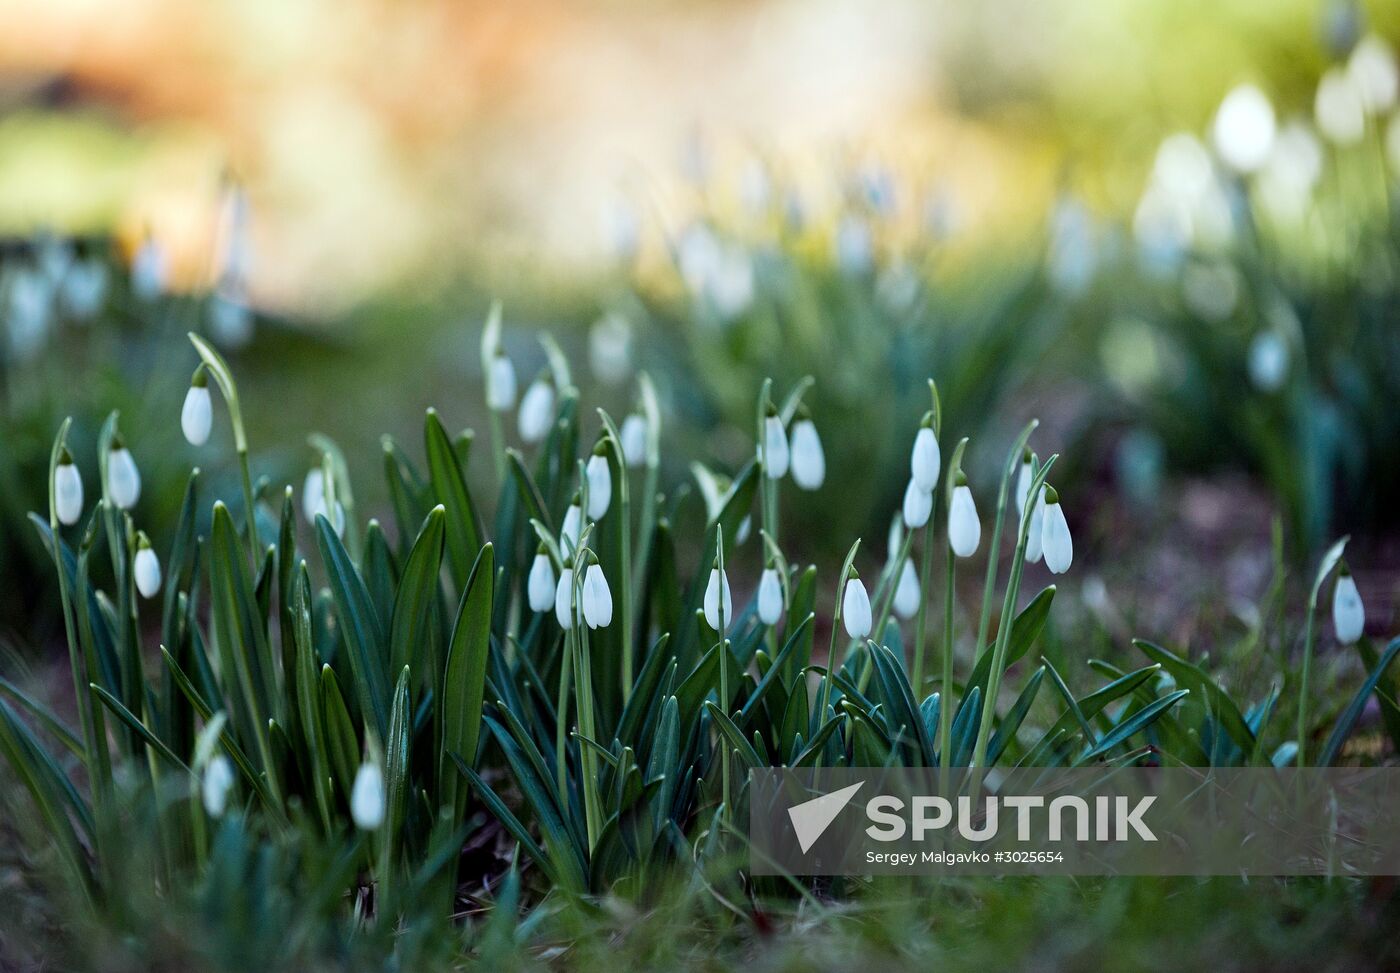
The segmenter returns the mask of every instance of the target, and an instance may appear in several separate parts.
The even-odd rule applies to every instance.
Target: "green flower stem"
[[[200,335],[190,332],[188,336],[218,385],[228,407],[240,469],[247,524],[249,548],[253,566],[256,571],[260,555],[256,524],[256,511],[249,462],[249,450],[237,388],[230,369],[220,353]]]
[[[1341,559],[1349,537],[1344,536],[1332,545],[1322,558],[1309,593],[1304,641],[1304,649],[1300,680],[1297,722],[1297,750],[1295,766],[1299,768],[1306,766],[1306,742],[1310,673],[1315,644],[1317,606],[1321,589],[1326,579]]]
[[[589,641],[582,610],[582,573],[587,570],[587,561],[581,552],[574,560],[575,568],[573,579],[573,624],[569,630],[570,648],[574,655],[576,705],[579,732],[582,737],[579,747],[586,827],[590,853],[594,850],[601,832],[602,822],[601,800],[598,793],[597,758],[589,743],[597,741]]]
[[[500,413],[494,409],[488,407],[489,425],[491,436],[493,458],[496,472],[498,495],[500,489],[504,486],[508,472],[503,427]]]
[[[561,807],[567,807],[568,799],[567,737],[567,717],[572,677],[573,654],[570,647],[566,647],[561,660],[556,719],[556,781]],[[566,632],[566,642],[570,639],[570,635]]]
[[[920,577],[920,585],[921,599],[916,622],[915,649],[911,684],[916,697],[916,703],[923,689],[927,610],[932,569],[933,549],[933,519],[931,515],[924,527],[923,546]]]
[[[1017,471],[1030,436],[1038,425],[1038,420],[1032,419],[1023,429],[1009,455],[1000,483],[994,524],[989,551],[989,557],[978,628],[974,650],[980,652],[986,641],[990,620],[991,606],[994,598],[999,564],[999,554],[1012,477]],[[1028,518],[1028,511],[1022,510],[1017,513],[1022,522]],[[1030,497],[1036,497],[1037,493],[1030,493],[1027,504],[1034,504]]]
[[[716,558],[720,579],[718,660],[720,669],[719,680],[720,710],[728,718],[731,698],[728,674],[729,648],[726,632],[729,620],[726,616],[723,593],[723,583],[726,576],[724,564],[724,550],[722,528],[716,526]],[[721,764],[723,816],[730,815],[732,808],[729,746],[722,733],[717,733]]]
[[[955,596],[956,557],[949,542],[947,547],[945,598],[944,605],[945,617],[944,636],[942,650],[942,673],[940,685],[939,726],[940,754],[940,765],[945,778],[952,761],[952,745],[951,736],[954,639],[953,611]]]

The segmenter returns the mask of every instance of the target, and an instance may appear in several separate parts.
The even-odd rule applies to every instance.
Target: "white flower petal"
[[[793,425],[791,439],[791,469],[794,480],[800,488],[811,491],[817,490],[822,486],[825,476],[825,458],[820,438],[814,424],[808,419],[800,419]]]
[[[555,591],[555,611],[558,622],[563,629],[567,630],[572,628],[574,623],[573,600],[574,596],[573,569],[565,568],[561,573]]]
[[[1044,505],[1042,532],[1042,546],[1046,566],[1052,573],[1059,574],[1068,570],[1071,565],[1073,557],[1073,548],[1071,534],[1061,505],[1057,502]]]
[[[734,619],[733,615],[732,594],[726,572],[720,572],[718,568],[712,568],[703,599],[703,609],[706,622],[710,628],[718,632],[732,628]]]
[[[590,519],[596,521],[601,519],[609,509],[612,493],[612,485],[610,469],[606,456],[595,454],[590,457],[586,466],[586,473],[588,484],[588,514]]]
[[[758,591],[758,600],[757,609],[760,620],[763,624],[771,626],[777,624],[784,610],[782,586],[777,571],[773,568],[766,568],[762,575]]]
[[[71,525],[77,522],[82,512],[84,495],[81,477],[74,463],[59,463],[55,471],[55,503],[58,520],[65,525]]]
[[[203,772],[201,783],[202,804],[211,818],[220,818],[225,813],[229,795],[235,780],[232,766],[227,757],[220,753],[211,757]]]
[[[566,511],[560,536],[560,547],[563,557],[571,560],[577,548],[582,530],[582,517],[581,508],[575,503],[571,503]]]
[[[1339,577],[1334,590],[1333,609],[1333,624],[1338,641],[1348,645],[1357,641],[1363,633],[1365,618],[1364,606],[1354,579],[1349,573]]]
[[[1025,556],[1027,563],[1038,563],[1043,557],[1043,528],[1045,505],[1044,501],[1045,491],[1043,486],[1032,510],[1030,522],[1027,526],[1027,539]]]
[[[531,611],[538,613],[547,611],[555,602],[555,579],[552,562],[547,554],[540,552],[535,556],[527,580],[527,589],[528,603]]]
[[[920,488],[917,481],[911,477],[905,492],[902,509],[902,515],[904,523],[909,529],[916,529],[925,526],[932,512],[933,496],[931,492]]]
[[[182,408],[181,419],[182,431],[188,442],[196,446],[203,445],[209,439],[212,423],[211,395],[207,386],[190,386]]]
[[[902,566],[893,601],[893,611],[901,618],[907,620],[916,614],[923,599],[917,576],[911,560],[906,558]]]
[[[584,581],[582,594],[584,619],[590,628],[594,629],[607,626],[611,623],[613,612],[612,596],[600,564],[592,564],[588,568]]]
[[[149,546],[143,546],[138,549],[133,562],[133,569],[135,584],[142,597],[148,599],[153,598],[160,590],[162,577],[159,561],[154,551]]]
[[[488,406],[491,410],[499,412],[508,410],[514,406],[517,392],[516,376],[513,364],[509,358],[503,354],[498,354],[493,357],[487,378],[487,394]]]
[[[910,467],[912,477],[922,491],[931,492],[936,486],[941,466],[941,454],[937,439],[930,427],[924,426],[919,429],[912,449]]]
[[[371,831],[378,829],[383,823],[385,814],[385,798],[382,772],[375,763],[365,763],[360,766],[353,784],[350,803],[352,820],[360,830]]]
[[[764,427],[764,440],[762,446],[762,455],[765,474],[771,479],[780,479],[787,473],[790,463],[790,454],[788,442],[781,418],[775,414],[765,418]]]
[[[624,459],[629,467],[639,467],[645,463],[647,451],[648,423],[644,416],[633,412],[625,417],[619,432]]]
[[[850,638],[861,639],[868,637],[872,626],[871,606],[867,592],[860,578],[851,578],[847,581],[842,604],[842,618],[845,629]]]
[[[542,440],[548,432],[554,418],[554,390],[551,383],[543,379],[538,379],[530,385],[521,401],[518,417],[518,428],[522,440],[530,445]]]
[[[129,449],[122,447],[110,451],[108,463],[108,485],[112,501],[121,509],[131,509],[139,499],[141,488],[141,480],[140,475]]]
[[[1015,491],[1015,504],[1018,517],[1024,518],[1026,503],[1034,477],[1031,461],[1024,461],[1020,464]]]
[[[971,491],[967,484],[955,486],[949,514],[948,536],[952,549],[957,556],[966,558],[972,556],[976,551],[980,543],[981,529],[980,522]]]

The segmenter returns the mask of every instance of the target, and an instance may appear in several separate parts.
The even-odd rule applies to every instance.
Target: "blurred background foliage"
[[[546,363],[533,332],[549,329],[577,363],[587,402],[627,412],[639,367],[656,376],[676,450],[734,470],[750,452],[753,390],[768,375],[782,388],[813,374],[810,403],[828,453],[827,487],[788,502],[789,540],[810,557],[834,557],[856,533],[880,539],[902,491],[907,433],[925,407],[925,377],[939,380],[948,434],[972,436],[967,468],[988,505],[997,461],[1026,415],[1041,415],[1038,449],[1065,453],[1056,476],[1079,497],[1069,514],[1088,549],[1123,554],[1113,536],[1196,502],[1185,477],[1246,483],[1214,506],[1252,509],[1259,495],[1284,518],[1289,558],[1300,561],[1342,530],[1392,537],[1400,491],[1400,323],[1394,56],[1400,8],[1384,3],[1323,2],[885,3],[526,3],[132,2],[117,17],[96,0],[0,1],[0,269],[4,629],[15,642],[43,642],[47,582],[20,513],[39,505],[45,446],[62,414],[75,414],[76,443],[92,442],[107,410],[118,407],[147,481],[138,520],[170,524],[186,466],[204,460],[176,438],[174,416],[192,363],[182,332],[206,331],[235,359],[261,474],[296,483],[314,458],[304,434],[323,430],[363,464],[381,432],[410,438],[424,406],[438,405],[449,428],[485,428],[476,345],[489,297],[506,299],[508,348],[523,383]],[[377,469],[354,469],[368,511],[380,504]],[[1391,577],[1368,603],[1391,612]],[[159,255],[156,292],[137,281]],[[1268,563],[1267,514],[1254,522]]]

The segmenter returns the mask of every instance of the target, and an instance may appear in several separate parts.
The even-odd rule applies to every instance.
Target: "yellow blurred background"
[[[1104,215],[1131,213],[1162,135],[1178,127],[1201,131],[1228,89],[1251,80],[1270,92],[1281,119],[1310,112],[1316,79],[1328,62],[1328,37],[1355,20],[1394,36],[1400,5],[1157,0],[1005,0],[984,4],[783,0],[678,3],[398,0],[0,0],[0,232],[113,230],[131,247],[150,229],[169,250],[177,282],[206,274],[221,182],[227,172],[246,185],[251,213],[252,295],[260,306],[313,317],[331,317],[379,291],[425,287],[468,270],[490,286],[519,293],[543,280],[586,280],[633,233],[654,250],[695,204],[694,176],[703,174],[710,194],[741,196],[747,160],[758,158],[802,190],[816,218],[839,191],[830,174],[874,161],[898,174],[900,189],[934,207],[965,238],[995,245],[1042,223],[1051,199],[1068,188]]]

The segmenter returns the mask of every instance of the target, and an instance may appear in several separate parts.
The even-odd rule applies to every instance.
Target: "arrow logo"
[[[788,808],[788,812],[802,852],[806,853],[816,842],[863,785],[863,781]]]

